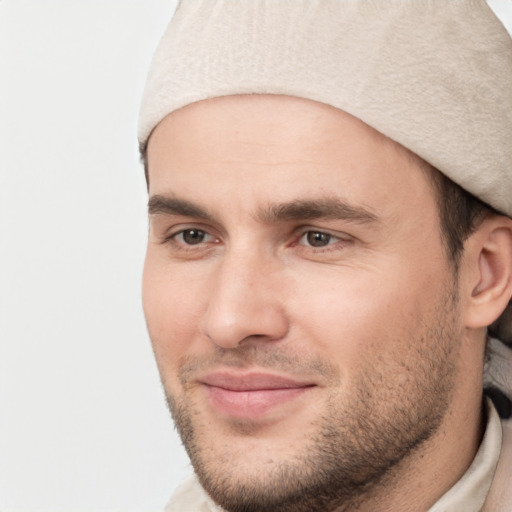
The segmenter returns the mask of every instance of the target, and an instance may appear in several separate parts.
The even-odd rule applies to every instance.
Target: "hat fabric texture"
[[[503,26],[483,0],[182,0],[154,56],[142,102],[139,127],[139,141],[144,144],[155,126],[169,113],[190,103],[214,97],[238,94],[281,94],[302,97],[328,104],[348,112],[414,152],[473,194],[500,211],[512,217],[512,40]]]
[[[144,148],[153,129],[168,114],[191,103],[219,96],[246,94],[277,94],[301,97],[333,106],[351,114],[418,155],[465,189],[500,212],[512,217],[512,39],[484,0],[181,0],[153,58],[141,106],[138,135],[140,147]],[[492,334],[512,346],[512,313],[510,304],[508,310],[492,327]]]

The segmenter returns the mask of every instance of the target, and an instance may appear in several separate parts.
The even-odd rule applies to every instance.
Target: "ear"
[[[481,328],[489,326],[500,316],[507,306],[512,296],[512,220],[506,217],[493,215],[484,220],[473,234],[466,240],[463,261],[464,283],[463,287],[465,294],[466,302],[465,319],[466,327],[473,328]]]

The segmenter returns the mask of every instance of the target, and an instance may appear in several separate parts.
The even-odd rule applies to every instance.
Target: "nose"
[[[202,331],[216,345],[223,348],[234,348],[251,340],[269,341],[282,339],[288,331],[288,321],[281,299],[283,290],[278,276],[279,272],[274,269],[260,257],[253,255],[226,256],[216,269],[207,309],[202,321]]]

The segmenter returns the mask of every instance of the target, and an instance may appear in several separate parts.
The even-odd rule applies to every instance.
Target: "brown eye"
[[[326,233],[320,232],[310,231],[306,233],[306,240],[309,245],[313,247],[323,247],[329,245],[333,237]]]
[[[206,237],[206,232],[201,230],[195,229],[189,229],[183,231],[178,235],[182,240],[186,244],[191,245],[195,245],[204,242]]]

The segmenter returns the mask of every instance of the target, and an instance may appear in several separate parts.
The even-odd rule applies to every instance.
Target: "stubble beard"
[[[447,295],[437,313],[438,324],[425,326],[417,336],[403,342],[411,344],[410,355],[400,362],[383,358],[379,365],[369,364],[362,368],[349,396],[339,387],[327,397],[323,415],[312,422],[315,433],[304,438],[303,446],[292,457],[277,462],[263,472],[251,471],[250,455],[240,465],[230,456],[229,448],[215,449],[216,440],[208,437],[208,426],[200,410],[186,394],[174,396],[167,390],[167,399],[172,416],[200,483],[212,499],[228,512],[337,512],[357,510],[375,498],[381,490],[393,486],[404,470],[407,459],[437,432],[449,408],[454,386],[459,333],[455,332],[456,294]],[[393,376],[398,370],[409,379],[397,386],[393,381]],[[320,367],[317,360],[308,367]],[[297,364],[291,356],[287,364]],[[320,363],[325,368],[330,371],[327,363]],[[435,315],[429,316],[429,321],[435,320]],[[248,435],[240,431],[233,434]]]

